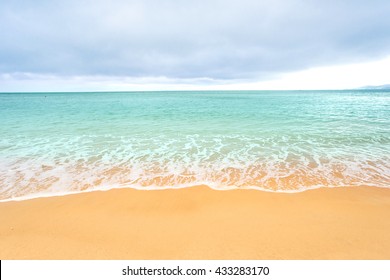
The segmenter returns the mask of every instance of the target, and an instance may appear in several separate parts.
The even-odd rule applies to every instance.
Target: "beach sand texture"
[[[339,188],[323,188],[297,193],[274,193],[255,190],[240,190],[218,191],[203,186],[189,188],[146,191],[130,189],[118,189],[70,195],[0,203],[0,259],[390,259],[390,189],[369,187]]]

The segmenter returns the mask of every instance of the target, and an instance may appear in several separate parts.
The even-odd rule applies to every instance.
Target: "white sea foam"
[[[175,138],[159,137],[142,141],[136,138],[106,135],[103,141],[101,136],[82,136],[74,138],[40,139],[19,141],[13,146],[2,142],[1,147],[9,147],[5,150],[15,156],[1,158],[0,181],[0,200],[19,199],[37,196],[45,196],[86,191],[128,187],[140,189],[182,188],[197,185],[207,185],[215,189],[250,188],[269,191],[284,192],[294,192],[321,187],[346,186],[367,186],[390,187],[390,158],[383,150],[383,145],[379,147],[371,144],[385,139],[365,139],[362,145],[352,145],[346,140],[328,144],[327,139],[306,139],[302,137],[263,138],[243,136],[223,136],[203,137],[196,135]]]

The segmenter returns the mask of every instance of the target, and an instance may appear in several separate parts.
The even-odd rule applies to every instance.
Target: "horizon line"
[[[245,89],[241,90],[237,89],[209,89],[211,90],[203,89],[196,89],[192,90],[188,89],[178,90],[148,90],[150,89],[142,90],[111,90],[113,91],[107,90],[94,90],[82,91],[84,90],[76,91],[17,91],[0,91],[0,94],[28,93],[115,93],[150,92],[237,92],[244,91],[249,92],[282,91],[346,91],[350,90],[359,91],[390,91],[390,88],[348,88],[344,89]]]

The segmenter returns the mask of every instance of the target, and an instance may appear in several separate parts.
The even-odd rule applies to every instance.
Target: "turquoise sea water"
[[[175,92],[38,93],[0,93],[0,200],[81,191],[119,187],[147,188],[182,187],[204,184],[220,189],[251,187],[274,191],[298,191],[318,187],[349,186],[367,186],[390,187],[390,91],[231,91]]]

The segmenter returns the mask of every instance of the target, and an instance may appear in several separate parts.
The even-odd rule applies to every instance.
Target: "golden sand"
[[[320,189],[291,194],[283,193],[270,193],[254,190],[216,191],[203,186],[183,189],[171,190],[142,191],[130,189],[121,189],[56,197],[34,199],[25,201],[0,203],[0,259],[390,259],[390,190],[372,187]]]

